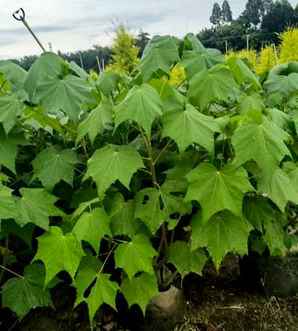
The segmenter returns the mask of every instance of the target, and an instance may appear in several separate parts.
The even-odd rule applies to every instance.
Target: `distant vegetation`
[[[287,0],[271,1],[273,0],[248,0],[244,10],[237,19],[233,19],[232,11],[227,0],[225,0],[222,5],[215,3],[213,9],[210,19],[213,27],[202,30],[198,35],[199,38],[207,47],[219,49],[225,53],[227,49],[240,50],[247,47],[247,43],[252,48],[259,50],[267,44],[279,43],[279,34],[289,27],[296,27],[298,24],[298,7],[294,8]]]
[[[224,0],[221,4],[216,2],[211,13],[210,20],[212,27],[204,29],[196,35],[206,47],[219,49],[224,52],[238,51],[248,47],[259,51],[268,45],[274,44],[278,46],[280,42],[280,38],[279,34],[289,28],[298,27],[298,6],[294,7],[286,0],[281,0],[277,1],[269,0],[248,0],[244,10],[237,19],[233,17],[233,13],[228,0]],[[73,61],[88,71],[92,70],[99,71],[102,66],[108,65],[113,57],[113,50],[109,47],[103,47],[96,45],[90,49],[81,51],[65,53],[57,52],[61,57],[68,61]],[[142,53],[150,38],[149,33],[141,31],[134,39],[134,44],[138,49],[138,56],[141,57]],[[19,60],[13,60],[27,71],[36,59],[36,56],[26,56]]]

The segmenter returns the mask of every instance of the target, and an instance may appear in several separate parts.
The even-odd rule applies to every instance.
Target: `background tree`
[[[136,38],[135,39],[135,43],[136,45],[139,49],[139,56],[141,57],[146,46],[150,40],[150,36],[149,33],[141,31],[140,31]]]
[[[270,12],[274,4],[274,1],[272,0],[263,0],[263,16],[264,16],[269,12]]]
[[[98,72],[99,71],[98,64],[98,59],[101,65],[105,64],[106,65],[110,62],[112,53],[111,49],[107,47],[103,47],[96,45],[92,48],[84,51],[80,51],[69,53],[61,53],[60,56],[70,62],[73,61],[80,66],[81,66],[81,58],[83,62],[83,66],[86,71],[94,70]]]
[[[210,18],[210,22],[214,25],[219,25],[221,23],[222,17],[222,11],[220,5],[216,2],[213,7],[212,13]]]
[[[112,49],[112,63],[108,68],[114,71],[121,73],[132,73],[139,61],[138,54],[140,49],[136,46],[134,36],[127,31],[124,25],[120,25],[116,31],[116,36],[113,42]]]
[[[250,34],[250,47],[260,50],[267,44],[275,43],[277,46],[280,42],[278,33],[282,32],[289,27],[294,27],[298,26],[298,6],[294,9],[287,0],[281,0],[277,1],[269,0],[248,0],[245,9],[241,15],[228,24],[218,24],[210,28],[202,30],[198,35],[199,38],[204,45],[210,48],[217,48],[224,52],[228,42],[228,49],[240,50],[246,47],[246,35]],[[225,23],[222,18],[222,21],[216,21]],[[213,13],[216,11],[213,8]]]
[[[256,28],[259,23],[261,23],[262,19],[262,16],[264,12],[263,0],[248,0],[248,2],[246,4],[245,9],[242,15],[241,16],[254,26]]]
[[[222,6],[222,20],[225,22],[232,22],[233,18],[232,11],[230,7],[229,2],[226,0],[224,0]]]
[[[293,7],[291,5],[287,0],[283,0],[279,1],[276,1],[272,6],[270,10],[264,17],[262,23],[261,30],[266,33],[270,32],[274,32],[279,33],[283,31],[288,27],[297,26],[298,21],[297,18],[298,18]],[[275,33],[274,40],[276,43],[278,37]]]

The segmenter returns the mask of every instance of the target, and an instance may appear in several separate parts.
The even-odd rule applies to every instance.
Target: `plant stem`
[[[1,285],[4,276],[5,270],[4,268],[6,268],[7,262],[6,254],[4,252],[2,264],[2,269],[0,273],[0,283]],[[5,241],[5,249],[8,250],[8,242],[9,238],[7,237]]]
[[[5,271],[12,274],[13,275],[19,278],[23,279],[25,278],[21,275],[8,268],[3,265],[0,265],[0,268]]]
[[[150,166],[150,170],[152,178],[152,182],[155,188],[157,188],[160,192],[160,187],[158,183],[157,178],[155,166],[157,159],[154,162],[153,158],[153,154],[151,141],[144,133],[142,129],[143,128],[139,128],[147,150],[149,166]],[[163,247],[167,248],[168,247],[167,238],[167,231],[165,223],[164,222],[161,226],[161,236],[160,243],[158,251],[161,252]],[[168,144],[164,147],[168,148]],[[160,155],[156,158],[160,157]]]
[[[167,149],[172,143],[173,142],[169,141],[168,142],[163,148],[158,155],[154,161],[153,164],[156,165],[156,164],[160,158]]]
[[[108,254],[104,261],[102,266],[99,272],[99,274],[101,274],[104,268],[110,257],[117,245],[118,244],[114,244]]]

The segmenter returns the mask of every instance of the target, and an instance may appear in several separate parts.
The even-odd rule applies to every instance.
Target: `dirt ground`
[[[200,303],[197,298],[191,301],[187,301],[187,307],[185,315],[185,321],[175,327],[175,331],[270,331],[298,331],[298,296],[291,298],[283,299],[274,297],[268,298],[257,293],[246,292],[241,289],[225,289],[211,286],[203,289],[203,299]]]
[[[163,319],[148,319],[148,316],[144,319],[139,308],[134,305],[130,310],[121,296],[117,301],[118,314],[108,307],[104,307],[98,312],[93,331],[298,331],[298,295],[285,298],[276,297],[269,295],[259,282],[252,278],[257,273],[246,261],[245,278],[241,279],[239,264],[233,258],[225,262],[225,268],[218,274],[211,269],[207,270],[205,278],[193,274],[183,280],[177,279],[176,287],[182,287],[181,293],[183,300],[182,309],[179,313],[179,322],[173,323],[175,319],[173,315]],[[0,330],[7,331],[90,331],[86,306],[80,305],[74,310],[72,309],[75,298],[75,290],[69,286],[63,285],[55,289],[53,296],[55,309],[37,309],[33,311],[20,322],[16,320],[14,315],[7,309],[0,309]]]
[[[259,293],[255,293],[238,288],[223,288],[213,285],[209,285],[197,290],[195,283],[193,287],[185,296],[185,313],[182,321],[174,326],[170,326],[172,321],[157,321],[150,325],[146,325],[146,322],[139,316],[137,311],[127,311],[127,316],[118,316],[114,314],[108,309],[99,314],[95,329],[97,331],[139,331],[143,330],[166,331],[275,331],[298,331],[298,296],[290,298],[284,299],[273,297],[267,298]],[[2,329],[0,330],[15,331],[89,331],[90,329],[86,315],[85,307],[82,307],[72,312],[68,309],[60,311],[57,315],[56,311],[39,309],[32,313],[21,323],[15,324],[12,328]]]

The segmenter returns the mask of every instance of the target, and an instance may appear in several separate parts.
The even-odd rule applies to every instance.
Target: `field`
[[[298,63],[293,60],[278,62],[260,72],[236,54],[225,56],[215,49],[206,49],[194,35],[189,34],[182,40],[172,37],[154,37],[146,47],[143,57],[125,72],[112,65],[100,74],[88,73],[74,63],[69,63],[53,53],[45,53],[38,58],[28,72],[12,62],[0,61],[0,146],[1,296],[0,325],[6,330],[138,330],[144,329],[209,330],[297,330],[298,259],[297,255],[298,233],[297,210],[298,200]],[[160,295],[169,295],[165,301],[174,303],[167,314]],[[171,285],[182,290],[171,297]]]

